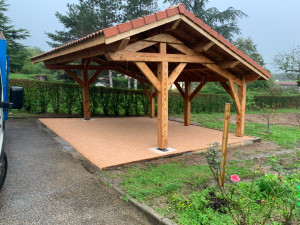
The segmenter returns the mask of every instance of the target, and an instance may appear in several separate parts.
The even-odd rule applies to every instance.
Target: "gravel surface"
[[[9,166],[7,179],[2,190],[0,192],[0,224],[103,224],[107,225],[114,224],[137,224],[141,225],[146,224],[151,224],[150,219],[143,214],[130,204],[120,199],[120,195],[104,184],[96,180],[93,175],[86,171],[80,163],[73,158],[71,154],[63,150],[63,146],[48,134],[35,119],[17,119],[7,121],[6,125],[5,142],[5,150],[8,156],[8,162]]]

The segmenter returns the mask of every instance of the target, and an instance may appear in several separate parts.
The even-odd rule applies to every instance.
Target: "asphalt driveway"
[[[9,166],[7,178],[3,188],[0,193],[0,224],[103,224],[107,225],[114,224],[140,224],[151,224],[147,216],[142,213],[129,203],[127,203],[120,199],[120,195],[103,183],[99,181],[90,173],[68,152],[64,150],[64,147],[46,132],[38,121],[34,119],[17,119],[7,121],[6,125],[5,142],[5,150],[7,154]]]

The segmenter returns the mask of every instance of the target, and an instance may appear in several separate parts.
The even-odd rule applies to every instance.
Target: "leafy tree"
[[[287,52],[281,52],[277,54],[274,58],[273,63],[278,69],[279,70],[284,71],[289,79],[294,80],[298,80],[296,81],[300,82],[300,44],[289,51]]]
[[[52,47],[56,47],[80,38],[87,35],[99,30],[109,27],[116,23],[121,21],[120,12],[121,0],[80,0],[78,4],[67,4],[68,10],[65,15],[57,11],[55,15],[57,17],[60,23],[62,23],[65,28],[64,30],[56,30],[55,33],[46,32],[47,36],[54,42],[46,42]]]
[[[164,3],[169,3],[173,5],[180,3],[182,3],[185,5],[186,9],[194,13],[198,18],[202,19],[205,23],[209,25],[220,34],[227,39],[231,41],[236,34],[241,34],[241,30],[237,24],[238,20],[248,16],[240,10],[237,10],[232,7],[230,7],[223,11],[219,11],[218,9],[214,7],[210,8],[206,8],[206,4],[210,1],[208,0],[164,0]]]
[[[239,37],[232,43],[241,50],[251,58],[255,61],[262,66],[266,65],[262,56],[258,51],[257,48],[257,44],[255,44],[253,40],[250,37],[246,38]],[[253,82],[249,82],[248,85],[248,89],[251,90],[256,91],[260,91],[264,90],[267,91],[270,87],[270,82],[268,81],[257,81]]]
[[[126,21],[127,21],[145,16],[153,13],[157,11],[158,11],[158,7],[157,0],[127,0],[123,3],[122,7],[123,11],[122,15],[124,23]]]
[[[44,52],[39,48],[37,47],[27,47],[24,52],[25,54],[25,58],[23,58],[24,64],[22,67],[21,72],[21,73],[28,74],[36,74],[45,73],[45,68],[44,63],[41,62],[36,64],[32,64],[31,59],[30,61],[31,57],[32,57],[42,53]]]
[[[22,68],[23,64],[23,60],[25,52],[26,51],[24,46],[20,43],[17,41],[23,40],[29,37],[29,32],[25,29],[16,29],[15,26],[11,25],[11,19],[6,16],[5,13],[8,9],[9,4],[7,4],[5,0],[0,0],[0,31],[4,31],[3,32],[6,38],[8,44],[7,53],[10,57],[10,68],[12,72],[14,72],[18,71]]]

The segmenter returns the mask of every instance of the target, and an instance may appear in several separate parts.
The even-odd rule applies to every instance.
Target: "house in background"
[[[299,93],[300,93],[300,87],[299,87],[297,82],[295,81],[276,81],[275,83],[281,87],[281,88],[286,89],[293,89]]]

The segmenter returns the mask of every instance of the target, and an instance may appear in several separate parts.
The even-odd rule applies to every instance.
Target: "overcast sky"
[[[280,51],[290,50],[293,46],[300,45],[300,0],[223,0],[210,0],[208,7],[216,7],[220,10],[224,10],[231,6],[242,11],[249,16],[239,21],[239,26],[242,30],[242,37],[251,37],[258,46],[258,49],[267,63],[266,67],[273,72],[277,72],[271,65],[274,55]],[[63,28],[55,16],[55,12],[58,11],[63,13],[67,10],[66,3],[78,3],[78,0],[6,0],[10,5],[7,15],[13,20],[13,24],[18,28],[24,28],[29,30],[31,37],[22,43],[28,46],[36,46],[41,48],[42,50],[47,51],[51,49],[47,44],[47,37],[44,33],[62,29]],[[169,6],[161,4],[161,7],[165,8]]]

